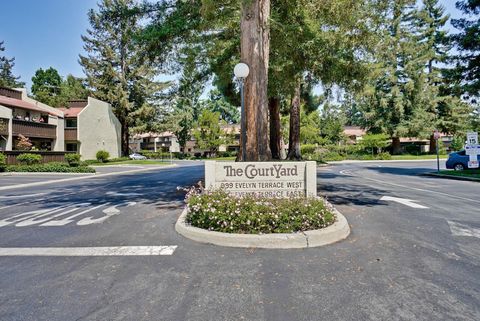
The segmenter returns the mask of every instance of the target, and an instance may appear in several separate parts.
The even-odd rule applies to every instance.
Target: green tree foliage
[[[337,144],[345,140],[344,136],[343,131],[346,121],[344,113],[339,106],[330,104],[328,102],[324,104],[321,112],[320,123],[320,134],[323,139],[327,142],[333,144]]]
[[[34,97],[37,100],[51,106],[58,106],[59,104],[62,81],[62,78],[56,69],[52,67],[45,70],[41,68],[37,70],[32,78],[32,85],[31,90]]]
[[[14,76],[13,72],[13,68],[15,64],[15,58],[9,58],[1,54],[4,50],[5,52],[4,41],[0,41],[0,81],[0,85],[5,87],[14,88],[25,87],[25,82],[19,82],[20,76]]]
[[[146,131],[154,127],[160,116],[160,107],[156,96],[165,88],[166,84],[153,81],[157,71],[154,63],[148,59],[145,46],[135,40],[135,36],[140,30],[142,17],[135,9],[135,0],[103,0],[99,2],[97,10],[91,9],[88,14],[90,28],[82,38],[87,56],[80,55],[80,62],[86,74],[89,88],[94,90],[93,94],[96,98],[111,103],[115,114],[121,123],[122,133],[122,154],[128,154],[128,143],[131,131]]]
[[[457,80],[461,81],[463,91],[471,95],[477,96],[480,92],[480,36],[480,21],[479,17],[480,13],[480,2],[477,0],[464,0],[456,2],[457,8],[461,10],[467,17],[452,20],[452,25],[461,32],[452,37],[460,53],[456,60],[457,61],[456,76]]]
[[[361,146],[366,149],[369,149],[371,152],[373,156],[375,152],[377,153],[381,153],[383,148],[387,147],[389,144],[389,136],[384,134],[368,134],[364,136],[363,137],[361,141]]]
[[[238,108],[230,103],[222,93],[217,89],[215,89],[210,92],[208,99],[203,101],[203,108],[214,112],[218,112],[220,114],[220,118],[224,121],[229,124],[235,124],[239,123],[240,119],[240,112]]]
[[[60,87],[60,94],[63,100],[67,101],[72,100],[82,100],[87,99],[91,92],[87,89],[85,79],[76,77],[70,74],[66,78],[62,83]]]
[[[384,19],[381,29],[381,34],[373,60],[370,81],[364,89],[356,98],[357,108],[362,114],[362,125],[374,133],[386,133],[392,138],[393,153],[400,153],[400,137],[429,137],[435,128],[437,102],[436,98],[438,91],[433,84],[437,81],[434,72],[433,63],[441,59],[438,55],[439,50],[435,50],[435,41],[429,38],[435,38],[436,26],[429,17],[429,11],[417,11],[414,0],[405,0],[397,1],[389,0],[385,8]],[[432,70],[427,69],[431,64]]]
[[[86,99],[90,93],[85,84],[84,79],[75,77],[69,74],[65,80],[61,77],[57,70],[52,67],[45,70],[41,68],[37,70],[35,74],[32,78],[32,85],[31,89],[34,98],[41,102],[54,107],[64,107],[68,105],[68,101],[73,100]]]
[[[323,1],[320,6],[317,0],[298,0],[292,1],[272,0],[270,67],[269,72],[269,96],[282,100],[290,100],[298,83],[307,73],[307,83],[335,83],[351,87],[358,87],[359,81],[367,73],[362,58],[372,42],[371,35],[377,19],[372,13],[372,8],[377,1],[331,0]],[[242,1],[236,0],[206,1],[208,0],[178,1],[172,0],[153,5],[156,13],[144,31],[143,38],[153,49],[152,54],[156,57],[163,57],[170,48],[173,56],[177,47],[200,45],[202,56],[208,64],[210,72],[214,79],[213,83],[232,105],[238,106],[238,92],[232,76],[233,67],[240,59],[240,33],[239,26]]]
[[[207,110],[203,110],[199,118],[195,128],[193,132],[193,135],[198,145],[202,149],[208,149],[213,157],[218,150],[219,146],[226,143],[226,138],[221,126],[224,122],[220,118],[220,113]]]

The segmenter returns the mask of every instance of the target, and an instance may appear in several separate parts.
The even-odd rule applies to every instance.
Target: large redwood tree
[[[268,98],[267,94],[270,40],[269,15],[270,17],[270,0],[251,0],[245,1],[242,5],[241,28],[241,60],[250,67],[250,73],[245,82],[245,91],[244,89],[246,120],[246,128],[241,128],[246,131],[246,161],[265,161],[271,159],[271,154],[268,135]]]

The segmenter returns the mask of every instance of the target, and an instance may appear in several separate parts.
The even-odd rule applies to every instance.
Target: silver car
[[[129,155],[130,159],[135,160],[145,160],[148,158],[142,155],[137,153],[132,153],[134,154]]]

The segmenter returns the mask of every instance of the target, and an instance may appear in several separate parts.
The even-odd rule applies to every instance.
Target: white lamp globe
[[[248,77],[249,73],[249,68],[247,64],[243,63],[240,63],[235,66],[234,71],[235,77],[240,78],[244,78]]]

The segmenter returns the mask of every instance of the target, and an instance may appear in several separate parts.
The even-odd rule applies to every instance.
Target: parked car
[[[460,150],[462,151],[454,152],[450,153],[449,156],[448,160],[446,162],[446,168],[449,169],[453,169],[459,171],[468,169],[469,156],[467,155],[466,154],[465,150]],[[480,155],[477,155],[477,158],[480,162]]]
[[[148,158],[142,155],[137,153],[132,153],[134,154],[129,155],[130,159],[135,160],[145,160]]]

